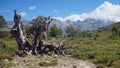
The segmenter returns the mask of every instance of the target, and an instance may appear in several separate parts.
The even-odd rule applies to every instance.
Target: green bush
[[[11,58],[11,57],[15,52],[17,48],[17,45],[15,40],[13,39],[5,38],[1,38],[0,41],[0,60],[7,59]]]
[[[11,35],[9,31],[0,31],[0,38],[4,38],[12,36]]]
[[[56,24],[53,24],[52,28],[51,26],[50,28],[50,32],[49,33],[51,37],[56,37],[60,38],[62,36],[63,32],[60,28],[58,28]]]

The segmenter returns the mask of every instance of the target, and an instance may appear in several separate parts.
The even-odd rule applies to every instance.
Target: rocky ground
[[[51,56],[53,57],[49,56],[43,55],[45,56],[35,56],[23,57],[25,58],[21,57],[13,57],[13,60],[9,61],[10,60],[5,59],[1,66],[1,68],[95,68],[97,67],[93,64],[87,61],[86,61],[79,59],[74,58],[66,56]]]

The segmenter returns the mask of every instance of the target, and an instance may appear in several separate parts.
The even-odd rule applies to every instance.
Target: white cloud
[[[53,17],[54,19],[58,19],[63,22],[64,20],[64,18],[60,17]]]
[[[69,16],[64,18],[60,17],[54,17],[63,21],[69,20],[74,21],[81,20],[82,21],[88,18],[101,19],[105,21],[109,21],[107,20],[112,21],[118,22],[119,20],[120,22],[120,5],[113,4],[109,2],[105,1],[107,2],[105,2],[101,5],[91,12],[89,13],[77,14],[73,14]]]
[[[20,12],[20,15],[23,17],[27,15],[25,11],[21,11],[23,12]]]
[[[70,15],[70,16],[65,18],[65,20],[69,20],[69,18],[72,22],[73,21],[81,20],[81,17],[77,14],[72,14],[74,15]]]
[[[36,6],[31,6],[27,9],[33,10],[36,9]]]
[[[119,13],[120,9],[120,5],[116,5],[108,2],[104,2],[102,5],[97,8],[92,12],[89,14],[88,15],[92,17],[90,18],[101,19],[106,20],[117,21],[115,22],[120,21],[119,18],[120,20],[120,11]]]
[[[34,15],[33,19],[37,18],[35,17]]]
[[[59,10],[55,9],[54,8],[54,12],[57,13],[59,12]]]

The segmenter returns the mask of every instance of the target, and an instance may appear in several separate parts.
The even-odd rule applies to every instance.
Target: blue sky
[[[18,13],[22,15],[22,19],[32,20],[32,18],[40,15],[44,16],[59,17],[65,17],[73,14],[77,14],[88,13],[92,11],[106,1],[107,1],[113,4],[120,4],[120,0],[0,0],[0,15],[3,15],[6,20],[13,20],[13,16],[14,16],[13,10],[15,9],[19,12]]]

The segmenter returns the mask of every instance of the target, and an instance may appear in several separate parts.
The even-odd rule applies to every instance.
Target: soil
[[[77,59],[69,56],[56,56],[58,55],[54,56],[50,56],[44,55],[46,56],[36,56],[22,57],[13,57],[13,60],[10,61],[16,65],[11,68],[96,68],[95,64],[92,63],[81,59]],[[40,66],[39,63],[40,61],[44,59],[44,60],[44,61],[48,62],[48,60],[45,60],[46,57],[48,59],[53,59],[53,58],[57,59],[57,64],[50,66]]]

